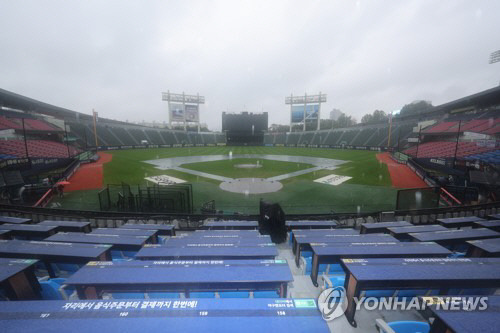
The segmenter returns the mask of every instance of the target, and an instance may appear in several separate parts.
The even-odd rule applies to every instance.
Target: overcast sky
[[[284,103],[285,95],[327,93],[327,103],[322,106],[322,118],[326,118],[331,108],[337,108],[359,120],[363,115],[376,109],[393,111],[414,100],[430,100],[436,105],[496,86],[500,83],[500,63],[488,65],[489,54],[500,48],[500,1],[415,0],[375,1],[125,1],[14,1],[0,0],[0,88],[62,107],[89,114],[94,107],[101,117],[133,121],[168,121],[167,104],[161,100],[161,91],[204,95],[207,103],[201,107],[201,120],[213,130],[221,129],[221,111],[239,112],[244,111],[269,111],[270,123],[289,123],[289,108]]]

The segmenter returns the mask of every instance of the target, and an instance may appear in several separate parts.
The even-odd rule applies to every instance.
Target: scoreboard
[[[268,128],[268,112],[260,113],[255,113],[243,112],[238,114],[222,112],[222,131],[226,133],[227,145],[235,144],[233,145],[251,145],[255,144],[259,145],[263,144],[263,139],[264,133]]]

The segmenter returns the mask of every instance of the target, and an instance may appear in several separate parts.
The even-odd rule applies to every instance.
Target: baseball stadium
[[[499,28],[499,3],[474,1],[410,1],[381,4],[363,0],[350,2],[237,1],[189,2],[87,1],[27,1],[21,4],[1,0],[0,51],[0,332],[7,332],[184,332],[477,333],[497,333],[500,329],[500,86],[497,81],[500,50],[491,52],[488,63],[482,57],[496,47],[490,39]]]

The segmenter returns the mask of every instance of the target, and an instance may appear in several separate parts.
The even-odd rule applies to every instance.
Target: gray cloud
[[[489,53],[500,48],[496,35],[500,28],[500,3],[491,1],[338,1],[216,1],[212,2],[196,1],[171,2],[159,1],[5,1],[0,1],[0,87],[50,103],[86,113],[95,108],[102,116],[122,120],[167,121],[166,103],[161,101],[161,91],[200,93],[206,97],[207,104],[202,107],[201,120],[214,129],[220,129],[220,113],[226,110],[269,111],[271,122],[287,123],[290,111],[284,104],[284,97],[290,94],[317,93],[328,93],[328,101],[322,110],[327,111],[335,107],[359,119],[366,113],[378,109],[392,111],[415,99],[426,99],[439,104],[497,85],[500,79],[500,64],[488,65]]]

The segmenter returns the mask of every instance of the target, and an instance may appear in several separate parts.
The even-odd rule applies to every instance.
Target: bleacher
[[[64,144],[52,141],[42,140],[27,140],[28,153],[29,157],[38,157],[61,158],[68,158],[68,147]],[[0,140],[0,151],[5,155],[20,157],[26,157],[26,148],[24,140]],[[82,150],[69,146],[69,153],[71,157],[79,154]]]
[[[116,137],[108,126],[104,125],[98,125],[96,126],[97,130],[98,141],[100,145],[121,145],[123,144],[121,140]]]
[[[183,144],[189,144],[191,143],[188,136],[186,132],[177,131],[173,133],[175,134],[173,135],[177,138],[177,142]]]
[[[352,140],[351,145],[360,146],[365,146],[368,141],[373,135],[377,130],[376,128],[364,128],[359,131],[359,132],[356,137]]]
[[[140,144],[140,141],[139,141],[132,136],[125,128],[116,126],[116,127],[109,128],[116,137],[121,141],[123,145],[136,145]],[[98,132],[99,134],[99,129]]]
[[[209,133],[205,134],[201,134],[203,144],[211,144],[215,145],[216,143],[216,134],[214,133]]]
[[[500,132],[500,119],[497,115],[497,119],[492,117],[484,119],[479,119],[465,120],[461,123],[458,121],[453,121],[441,122],[422,131],[421,133],[430,134],[456,133],[460,130],[461,133],[466,132],[470,132],[486,134],[496,134]]]
[[[299,137],[298,144],[312,144],[312,139],[316,132],[303,132]]]
[[[11,117],[0,116],[0,129],[10,129],[21,130],[23,129],[22,124],[24,118],[24,129],[27,131],[55,132],[62,132],[63,130],[43,120],[24,116],[15,118]]]
[[[404,153],[417,158],[451,158],[455,156],[455,150],[457,157],[465,157],[472,155],[479,154],[495,150],[495,148],[481,146],[473,142],[458,142],[458,149],[456,142],[448,141],[434,141],[432,142],[423,143],[405,150]]]
[[[472,154],[465,157],[465,159],[473,161],[477,161],[477,160],[493,164],[500,164],[500,150],[494,150],[488,152],[476,154]]]
[[[148,142],[151,144],[155,144],[159,145],[161,144],[165,144],[165,143],[162,139],[158,131],[153,129],[145,129],[144,131],[149,139]]]
[[[286,144],[289,145],[295,145],[299,143],[299,140],[302,135],[302,132],[291,132],[293,133],[288,133],[286,136]]]
[[[313,314],[302,312],[299,323],[308,323],[297,331],[309,330],[318,325],[314,332],[337,329],[346,332],[362,332],[367,327],[418,327],[408,332],[428,332],[433,323],[425,312],[355,309],[353,297],[371,297],[375,299],[394,297],[403,304],[421,296],[448,296],[486,295],[495,303],[495,294],[500,286],[500,258],[485,258],[499,255],[500,233],[490,229],[487,218],[496,220],[499,209],[490,209],[435,216],[432,220],[404,218],[387,222],[361,218],[354,225],[340,221],[300,221],[290,225],[288,241],[281,244],[272,244],[268,235],[260,235],[259,230],[241,230],[238,225],[247,227],[250,223],[231,221],[227,223],[205,222],[208,230],[186,231],[161,221],[145,224],[131,219],[127,224],[95,219],[85,221],[78,219],[39,221],[40,214],[33,215],[36,219],[0,216],[0,234],[14,239],[0,241],[0,267],[11,267],[2,273],[8,277],[11,271],[24,275],[28,283],[14,284],[15,293],[8,286],[0,290],[0,315],[23,299],[41,298],[44,313],[56,313],[52,306],[65,309],[64,319],[70,318],[72,305],[83,311],[79,304],[126,304],[135,302],[144,306],[141,313],[146,314],[148,305],[176,301],[178,311],[167,315],[168,309],[162,309],[162,317],[183,318],[182,327],[187,328],[185,320],[196,321],[199,316],[184,317],[179,310],[192,302],[205,305],[217,299],[217,304],[238,304],[239,315],[246,317],[251,314],[254,322],[261,320],[250,310],[241,310],[261,299],[266,308],[285,302],[312,301]],[[317,295],[327,288],[344,287],[355,292],[345,294],[348,306],[343,318],[327,324],[316,309]],[[22,316],[10,316],[0,319],[21,325],[26,319]],[[116,320],[119,326],[128,316],[100,316],[100,320]],[[38,315],[35,303],[22,302],[25,310]],[[498,307],[489,308],[496,323],[500,319]],[[154,322],[158,316],[145,316],[142,326]],[[287,308],[286,322],[290,321],[292,308]],[[58,326],[58,316],[54,315],[50,322]],[[60,227],[73,228],[71,232],[60,232]],[[468,314],[489,315],[468,309]],[[474,217],[470,213],[480,213],[483,218]],[[354,288],[358,280],[364,282]],[[225,322],[231,313],[223,316]],[[297,326],[286,329],[293,332]],[[347,274],[356,278],[346,279]],[[230,225],[233,230],[224,230]],[[421,240],[431,238],[432,242]]]
[[[93,132],[89,130],[88,126],[84,123],[80,123],[73,122],[69,123],[68,122],[70,133],[74,134],[80,141],[83,147],[91,146],[95,144],[94,140],[94,136]]]
[[[376,128],[372,136],[370,137],[367,145],[376,147],[379,146],[386,146],[388,142],[388,127],[380,127]],[[398,131],[395,131],[391,133],[391,141],[393,144],[398,141],[396,140],[398,139],[397,135]],[[393,128],[394,131],[397,128]]]
[[[171,145],[176,144],[178,143],[173,133],[174,132],[168,131],[161,131],[159,132],[163,139],[164,139],[165,143]]]
[[[134,139],[136,142],[141,143],[142,140],[150,141],[142,129],[137,129],[129,128],[127,131]]]

